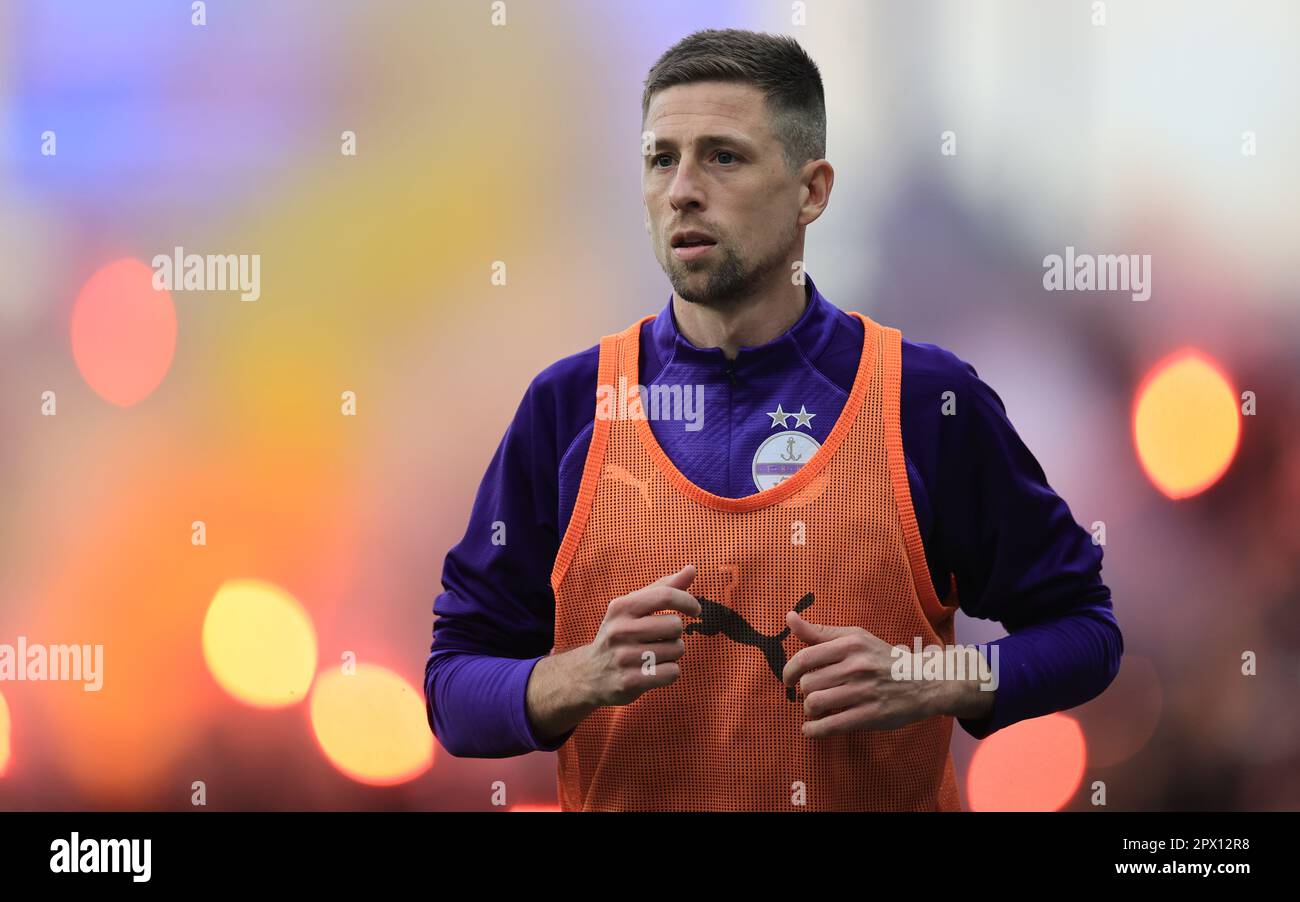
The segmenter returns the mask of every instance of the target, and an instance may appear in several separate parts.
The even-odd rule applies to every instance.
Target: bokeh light
[[[1106,692],[1077,710],[1078,719],[1086,735],[1089,761],[1093,767],[1110,767],[1129,759],[1146,745],[1158,726],[1163,708],[1164,692],[1154,663],[1148,656],[1125,654],[1116,678]]]
[[[123,258],[106,265],[93,274],[77,296],[71,315],[70,336],[73,356],[85,382],[106,401],[128,408],[144,399],[158,387],[170,367],[176,346],[177,326],[176,312],[169,292],[152,288],[153,270],[139,259]]]
[[[75,681],[28,686],[41,717],[36,721],[22,717],[21,699],[9,693],[15,721],[13,764],[38,781],[44,773],[81,806],[135,809],[168,802],[170,777],[210,736],[212,717],[233,709],[207,670],[199,641],[208,603],[228,572],[256,572],[262,564],[237,559],[220,548],[192,546],[186,528],[195,516],[192,485],[216,495],[219,490],[198,453],[178,455],[172,441],[176,431],[137,410],[127,417],[107,408],[97,420],[112,427],[113,439],[98,437],[93,455],[53,445],[48,448],[59,475],[34,482],[31,502],[14,510],[13,517],[74,565],[51,568],[36,588],[21,592],[41,599],[21,612],[21,621],[1,632],[103,646],[102,689],[87,692]],[[77,530],[60,530],[42,509],[64,510],[75,503],[81,511]],[[232,522],[222,507],[201,505],[206,515]],[[123,479],[122,473],[149,471],[149,480]],[[72,420],[61,410],[55,423]],[[22,585],[26,575],[20,567],[15,575]]]
[[[1214,484],[1228,468],[1236,451],[1240,435],[1240,422],[1236,395],[1220,367],[1196,349],[1184,349],[1163,360],[1153,368],[1137,391],[1133,413],[1133,434],[1139,460],[1149,479],[1164,494],[1175,499],[1192,496]]]
[[[0,693],[0,776],[4,776],[7,769],[10,756],[10,716],[4,696]]]
[[[310,709],[312,728],[323,752],[332,764],[351,779],[374,785],[390,785],[404,782],[421,774],[431,766],[434,753],[433,737],[428,727],[422,694],[389,668],[361,662],[350,675],[338,668],[322,673],[312,691]]]
[[[968,808],[973,811],[1055,811],[1065,806],[1078,789],[1083,776],[1087,756],[1084,735],[1077,721],[1065,714],[1053,714],[1016,723],[987,737],[978,746],[970,764],[967,779]]]
[[[317,646],[315,630],[307,613],[291,595],[279,587],[260,580],[240,579],[225,582],[215,594],[204,621],[202,639],[205,661],[218,684],[238,700],[256,707],[275,708],[293,704],[305,699],[316,666]]]

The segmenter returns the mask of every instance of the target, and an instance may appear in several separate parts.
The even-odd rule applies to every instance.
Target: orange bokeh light
[[[70,325],[71,348],[77,366],[87,384],[104,399],[119,406],[128,407],[144,399],[158,387],[170,367],[176,346],[177,324],[175,309],[169,292],[152,288],[153,270],[139,259],[123,258],[106,265],[91,276],[77,296],[72,311]]]
[[[972,758],[967,777],[967,791],[970,811],[1056,811],[1065,806],[1075,794],[1082,780],[1087,757],[1084,735],[1077,721],[1060,713],[1019,722],[995,733],[981,742]]]
[[[1237,395],[1219,365],[1196,349],[1187,348],[1171,355],[1155,365],[1136,391],[1132,417],[1132,428],[1137,456],[1146,475],[1161,492],[1174,500],[1195,495],[1213,485],[1226,471],[1237,451],[1241,427]]]
[[[0,777],[5,774],[10,758],[10,718],[8,708],[4,696],[0,693]]]

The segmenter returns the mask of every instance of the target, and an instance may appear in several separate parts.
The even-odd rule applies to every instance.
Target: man
[[[541,372],[529,387],[478,491],[466,537],[447,555],[425,682],[430,727],[454,756],[497,757],[557,749],[560,803],[565,810],[960,810],[949,746],[953,719],[978,739],[1013,722],[1081,704],[1101,692],[1116,674],[1123,642],[1100,574],[1101,550],[1075,521],[1009,423],[1000,400],[969,365],[937,346],[904,341],[898,331],[833,307],[802,271],[805,231],[829,202],[834,172],[825,157],[824,92],[817,67],[793,39],[729,30],[697,32],[670,49],[650,71],[643,97],[643,188],[647,231],[674,291],[666,309]],[[951,647],[957,598],[967,614],[1002,621],[1012,632],[981,657],[997,680],[944,672],[942,679],[901,678],[896,663],[920,664],[914,645]]]

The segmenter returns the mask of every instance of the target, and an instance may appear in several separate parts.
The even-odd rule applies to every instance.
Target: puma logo
[[[605,475],[615,481],[623,483],[636,489],[640,492],[647,507],[652,506],[647,481],[636,477],[620,465],[614,464],[606,464],[604,468]]]
[[[781,683],[781,675],[788,660],[782,642],[791,633],[788,626],[778,633],[770,636],[758,631],[733,609],[723,604],[697,596],[702,608],[701,620],[685,625],[683,634],[696,633],[707,636],[713,636],[719,633],[738,643],[755,647],[761,651],[777,680]],[[801,613],[814,603],[814,595],[810,591],[796,603],[794,610]],[[787,698],[794,702],[796,694],[796,686],[785,687]]]

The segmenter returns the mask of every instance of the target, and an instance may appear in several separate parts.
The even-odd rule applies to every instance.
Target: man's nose
[[[684,158],[679,164],[669,192],[669,201],[673,208],[679,210],[692,206],[699,208],[703,206],[705,198],[703,193],[699,170],[692,160]]]

